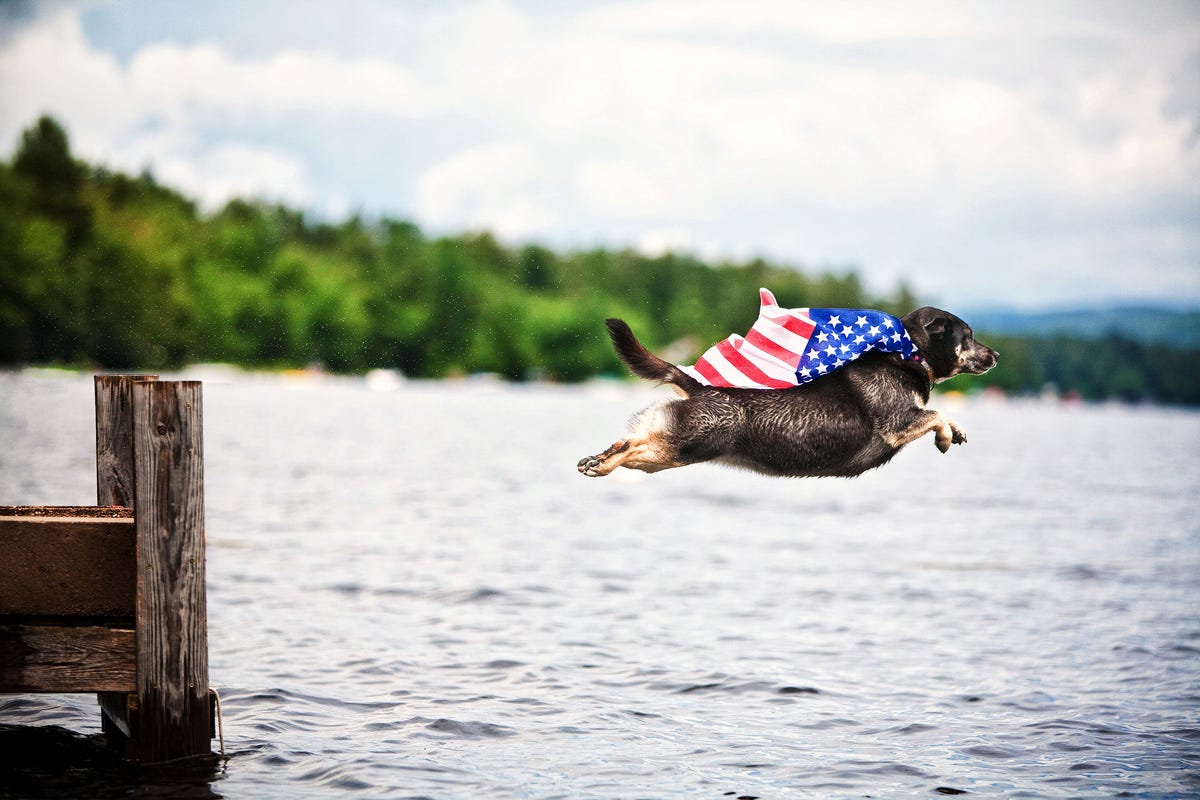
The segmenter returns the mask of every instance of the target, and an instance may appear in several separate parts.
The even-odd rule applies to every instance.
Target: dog
[[[900,318],[920,357],[904,359],[899,354],[873,351],[810,383],[780,390],[707,386],[677,366],[654,355],[640,343],[624,320],[608,318],[606,325],[618,355],[635,376],[673,385],[682,398],[662,400],[634,416],[627,436],[600,453],[580,459],[576,469],[585,476],[600,478],[620,466],[649,473],[704,462],[718,462],[774,476],[803,477],[852,477],[886,464],[905,446],[933,431],[935,444],[942,453],[968,440],[962,428],[940,411],[927,408],[932,386],[959,374],[983,374],[996,365],[1000,354],[975,340],[972,329],[958,317],[938,308],[922,307]]]

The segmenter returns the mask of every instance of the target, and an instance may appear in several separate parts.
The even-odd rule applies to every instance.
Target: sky
[[[77,156],[115,169],[150,172],[213,211],[235,195],[282,202],[334,222],[354,213],[414,220],[432,235],[486,229],[511,245],[533,242],[564,250],[597,246],[691,253],[706,260],[763,258],[811,269],[856,270],[870,289],[889,293],[904,279],[922,299],[953,308],[1072,307],[1134,301],[1200,308],[1200,2],[1059,2],[671,0],[556,2],[552,0],[373,1],[237,0],[0,0],[0,155],[10,157],[23,130],[47,112],[65,126]]]

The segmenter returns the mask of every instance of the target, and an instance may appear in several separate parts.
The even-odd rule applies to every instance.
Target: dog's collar
[[[922,366],[926,371],[931,384],[935,381],[934,374],[934,370],[927,360],[922,357],[919,352],[914,351],[910,357],[910,359]]]

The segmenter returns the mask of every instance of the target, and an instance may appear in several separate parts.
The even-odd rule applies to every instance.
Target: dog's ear
[[[927,351],[934,339],[941,336],[951,329],[954,318],[949,313],[937,308],[927,306],[914,310],[900,319],[913,342],[919,349]]]
[[[945,317],[939,316],[925,321],[923,325],[924,330],[930,334],[940,334],[945,332],[948,320]]]

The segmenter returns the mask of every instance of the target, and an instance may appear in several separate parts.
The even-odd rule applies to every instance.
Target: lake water
[[[98,709],[92,696],[0,696],[0,794],[49,796],[546,798],[929,797],[967,792],[985,797],[1195,797],[1200,784],[1200,413],[1170,409],[941,398],[935,402],[962,423],[971,442],[942,456],[927,437],[882,469],[857,479],[782,480],[705,465],[645,476],[624,471],[599,480],[577,475],[576,461],[607,446],[657,390],[630,383],[573,387],[411,382],[391,392],[371,391],[362,380],[246,377],[204,384],[211,683],[222,693],[226,758],[184,766],[140,769],[114,762],[99,747]],[[95,498],[91,378],[28,372],[0,374],[0,503],[86,504]]]

